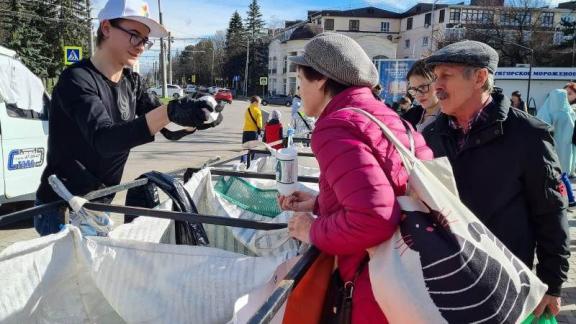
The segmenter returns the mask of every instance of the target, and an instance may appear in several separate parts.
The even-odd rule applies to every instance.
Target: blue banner
[[[406,75],[416,60],[408,59],[396,60],[392,59],[390,60],[377,60],[376,65],[380,74],[380,82],[382,89],[381,97],[385,103],[391,107],[393,103],[406,94],[407,88],[407,84]]]

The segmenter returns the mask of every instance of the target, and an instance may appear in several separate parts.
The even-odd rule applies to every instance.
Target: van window
[[[43,113],[39,113],[33,110],[19,108],[16,104],[12,103],[6,103],[6,107],[8,116],[14,118],[29,119],[44,120],[48,120],[48,114],[50,106],[51,100],[48,95],[44,92],[43,99]]]

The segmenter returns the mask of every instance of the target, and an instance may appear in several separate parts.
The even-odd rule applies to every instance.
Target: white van
[[[0,186],[0,204],[26,200],[34,200],[36,191],[40,183],[41,175],[46,165],[48,130],[48,107],[51,100],[45,91],[42,81],[29,70],[18,60],[16,52],[0,46]]]

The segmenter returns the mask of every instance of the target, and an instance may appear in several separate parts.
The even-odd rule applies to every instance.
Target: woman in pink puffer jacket
[[[279,197],[283,209],[298,211],[289,222],[289,231],[292,236],[304,242],[311,243],[323,252],[337,256],[338,270],[343,281],[353,281],[357,271],[366,258],[368,249],[390,239],[400,222],[400,209],[395,197],[405,193],[408,175],[395,148],[383,135],[379,127],[361,114],[343,108],[349,107],[360,108],[372,114],[385,123],[402,143],[409,146],[407,131],[399,116],[375,97],[372,90],[378,83],[378,74],[373,64],[359,45],[349,37],[333,33],[324,33],[315,37],[306,45],[304,55],[290,58],[297,66],[304,111],[307,115],[318,117],[315,130],[312,135],[312,149],[319,163],[321,173],[319,197],[315,197],[299,192],[287,197]],[[367,267],[363,267],[354,284],[352,304],[352,323],[387,323],[386,318],[376,302],[372,292]],[[432,159],[432,154],[419,134],[413,131],[417,156],[422,159]],[[311,212],[319,217],[313,219]]]

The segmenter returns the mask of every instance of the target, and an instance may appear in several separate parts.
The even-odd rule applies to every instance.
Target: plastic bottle
[[[281,195],[288,196],[295,192],[298,186],[297,179],[298,181],[298,158],[297,160],[298,153],[293,144],[294,129],[290,128],[287,130],[288,142],[287,147],[279,150],[276,155],[277,162],[276,167],[276,175],[277,189]]]

